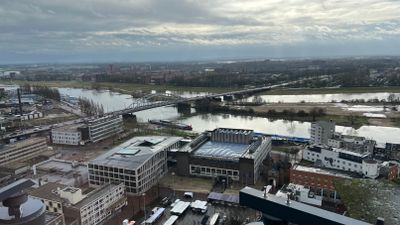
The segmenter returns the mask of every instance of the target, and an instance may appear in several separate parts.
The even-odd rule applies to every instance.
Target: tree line
[[[89,98],[82,97],[84,98],[79,98],[78,105],[79,106],[81,111],[87,115],[89,116],[102,115],[104,114],[104,108],[102,104],[96,103],[92,100],[87,99]]]
[[[39,95],[45,98],[52,99],[56,101],[60,101],[61,97],[61,95],[58,89],[45,86],[36,85],[24,84],[22,87],[22,91],[25,93],[34,94]]]

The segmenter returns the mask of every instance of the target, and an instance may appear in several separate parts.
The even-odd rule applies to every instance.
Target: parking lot
[[[247,208],[242,207],[237,205],[227,204],[208,203],[208,211],[204,214],[200,212],[195,212],[188,208],[179,218],[174,225],[201,225],[201,222],[204,216],[207,215],[211,218],[216,212],[220,214],[219,224],[229,224],[227,223],[222,223],[222,219],[224,218],[227,220],[238,218],[238,221],[243,221],[239,224],[247,220],[250,221],[254,221],[258,218],[259,214],[257,211]],[[171,208],[171,205],[165,206],[161,206],[161,204],[157,207],[165,207],[166,209],[163,215],[155,224],[157,225],[161,225],[170,218],[171,214],[170,212]],[[192,202],[196,199],[185,199],[181,198],[182,201],[187,201]],[[209,225],[208,221],[206,224]]]

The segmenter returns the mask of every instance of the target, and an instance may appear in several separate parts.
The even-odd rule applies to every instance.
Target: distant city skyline
[[[195,61],[212,60],[311,57],[382,56],[399,55],[400,43],[400,1],[386,0],[367,0],[359,1],[303,0],[293,1],[273,0],[269,1],[259,0],[118,0],[82,0],[78,1],[58,0],[3,0],[0,4],[0,64],[17,63],[133,62],[154,61]]]

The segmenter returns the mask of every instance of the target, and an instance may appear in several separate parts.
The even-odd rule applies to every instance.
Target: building
[[[353,136],[349,135],[344,135],[339,133],[335,133],[333,137],[334,138],[328,139],[328,146],[330,146],[334,148],[340,148],[349,150],[354,152],[363,153],[367,152],[368,153],[373,153],[374,149],[376,145],[376,141],[368,139],[364,137]]]
[[[253,130],[234,129],[218,128],[213,131],[205,132],[183,148],[176,152],[177,168],[177,174],[184,176],[191,176],[210,177],[223,179],[227,178],[227,183],[229,180],[238,181],[244,184],[254,184],[260,176],[262,162],[269,154],[271,150],[271,137],[255,136]]]
[[[88,183],[88,170],[86,164],[74,161],[70,161],[57,159],[50,159],[37,164],[32,167],[34,175],[34,181],[40,186],[48,182],[59,183],[67,186],[80,187]]]
[[[88,128],[89,136],[90,141],[94,143],[98,142],[106,138],[110,137],[123,131],[124,127],[123,126],[123,119],[121,115],[120,116],[116,116],[110,115],[111,116],[106,116],[86,121],[86,124]]]
[[[346,173],[341,171],[329,169],[312,167],[300,165],[294,165],[290,170],[290,183],[301,185],[309,187],[312,192],[317,196],[322,196],[325,201],[336,202],[340,199],[339,198],[337,192],[334,185],[334,181],[337,179],[351,179],[358,176],[354,175],[356,174]]]
[[[311,146],[307,146],[303,151],[303,160],[314,162],[318,165],[323,167],[357,173],[370,178],[374,179],[379,176],[379,165],[377,161],[370,159],[371,153],[358,153],[342,149],[322,146],[313,145]]]
[[[24,161],[32,159],[47,151],[48,147],[46,138],[31,138],[26,140],[20,141],[10,144],[0,146],[0,166],[19,161]]]
[[[117,185],[109,184],[99,187],[85,194],[84,194],[80,188],[67,186],[57,183],[46,183],[46,184],[35,189],[29,190],[29,195],[33,198],[41,200],[45,204],[47,212],[54,213],[63,213],[67,225],[95,225],[104,223],[109,218],[127,204],[124,184]]]
[[[77,124],[79,125],[73,125],[55,128],[51,130],[51,140],[53,144],[72,145],[80,145],[82,140],[82,134],[81,130],[82,124]]]
[[[37,188],[32,188],[28,190],[28,194],[33,198],[41,200],[45,205],[46,209],[47,212],[54,213],[63,213],[63,200],[64,199],[59,196],[58,191],[67,187],[69,186],[67,186],[59,183],[49,182]]]
[[[318,122],[314,122],[311,124],[310,135],[310,143],[319,145],[328,144],[328,139],[332,138],[335,132],[335,123],[326,121],[316,121]]]
[[[135,137],[112,149],[104,154],[89,162],[88,166],[89,170],[89,179],[90,185],[97,186],[106,183],[113,183],[115,184],[124,183],[128,192],[134,195],[139,195],[147,191],[159,181],[167,171],[167,150],[179,148],[181,137],[151,136],[147,136],[145,137]]]

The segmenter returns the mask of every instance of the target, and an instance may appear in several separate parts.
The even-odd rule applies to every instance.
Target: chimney
[[[20,88],[17,89],[17,94],[18,98],[19,108],[21,118],[22,120],[23,111],[22,110],[22,106],[21,97]]]

